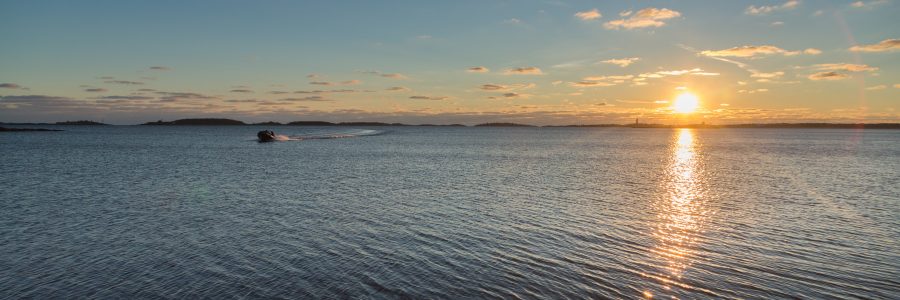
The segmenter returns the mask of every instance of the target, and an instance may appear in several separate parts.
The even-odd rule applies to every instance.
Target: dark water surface
[[[71,127],[62,132],[0,133],[0,298],[481,298],[760,298],[861,298],[900,299],[900,130],[774,129],[480,128],[376,127],[380,134],[334,139],[313,139],[260,144],[253,141],[258,127]],[[340,127],[274,127],[277,133],[293,136],[353,135],[362,132]]]

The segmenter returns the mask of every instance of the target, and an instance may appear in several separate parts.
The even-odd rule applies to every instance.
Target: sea
[[[42,126],[63,132],[0,132],[0,299],[73,299],[568,299],[900,299],[900,130],[845,129],[737,129],[420,127],[168,126]],[[258,143],[255,133],[268,128],[281,135],[278,142]]]

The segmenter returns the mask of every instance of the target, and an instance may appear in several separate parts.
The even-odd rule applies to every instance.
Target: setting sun
[[[699,101],[697,96],[691,93],[685,93],[681,94],[677,96],[673,103],[672,107],[675,112],[680,113],[691,113],[696,111],[699,106]]]

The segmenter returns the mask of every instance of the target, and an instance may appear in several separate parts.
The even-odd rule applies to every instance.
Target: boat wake
[[[379,135],[385,132],[380,130],[358,129],[350,129],[350,130],[334,132],[313,132],[297,135],[286,135],[276,134],[273,141],[300,141],[307,140],[330,139],[348,138]]]

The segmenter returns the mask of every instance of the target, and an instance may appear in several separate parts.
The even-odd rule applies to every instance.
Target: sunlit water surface
[[[256,143],[254,127],[70,127],[63,132],[0,133],[0,298],[330,298],[742,298],[867,298],[900,299],[900,131],[801,129],[636,129],[384,127],[380,128],[274,127],[292,141]]]

